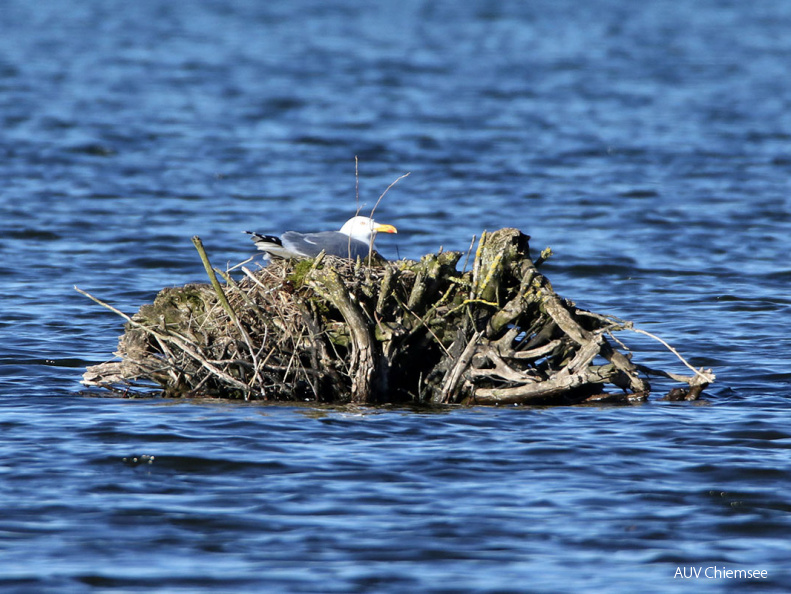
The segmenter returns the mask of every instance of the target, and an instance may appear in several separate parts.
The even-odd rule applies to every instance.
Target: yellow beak
[[[374,228],[375,232],[393,233],[397,233],[397,229],[394,226],[385,224],[377,224]]]

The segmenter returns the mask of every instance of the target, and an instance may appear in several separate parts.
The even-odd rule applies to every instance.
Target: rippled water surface
[[[6,0],[0,12],[0,273],[0,590],[12,592],[556,592],[790,591],[791,434],[789,430],[791,230],[791,4],[778,0],[751,3],[707,0],[473,2],[159,1],[74,3]],[[439,412],[86,397],[78,384],[84,366],[111,358],[123,321],[74,292],[75,283],[131,314],[161,288],[205,278],[189,237],[200,235],[217,267],[252,255],[245,228],[266,232],[337,228],[355,211],[355,155],[359,157],[359,202],[370,210],[389,183],[409,171],[378,205],[376,219],[396,225],[400,233],[377,242],[385,256],[414,258],[439,248],[465,250],[480,231],[514,225],[531,235],[534,252],[550,245],[555,254],[544,269],[558,291],[586,308],[626,318],[672,342],[694,365],[712,367],[719,378],[699,404],[652,402],[628,407],[461,409]],[[684,373],[684,367],[654,340],[624,335],[640,362]],[[710,570],[766,570],[765,579],[706,578]],[[696,580],[677,577],[678,568],[702,572]]]

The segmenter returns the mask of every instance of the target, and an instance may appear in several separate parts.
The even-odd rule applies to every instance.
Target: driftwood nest
[[[87,368],[83,384],[131,392],[156,385],[166,396],[365,403],[566,404],[603,401],[630,402],[645,400],[649,394],[648,375],[664,376],[681,383],[664,398],[694,400],[715,377],[710,370],[692,370],[692,376],[681,376],[639,366],[612,333],[632,329],[631,323],[580,309],[558,295],[537,268],[549,251],[535,262],[529,256],[528,237],[513,228],[482,235],[470,270],[461,273],[457,268],[463,253],[449,252],[427,255],[419,261],[364,262],[319,256],[316,260],[276,261],[237,280],[223,273],[225,284],[219,284],[197,237],[195,241],[213,283],[165,289],[131,318],[90,296],[128,320],[116,354],[121,359]]]

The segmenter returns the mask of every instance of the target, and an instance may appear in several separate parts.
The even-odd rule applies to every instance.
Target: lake
[[[3,285],[0,301],[0,590],[10,592],[734,592],[791,590],[791,432],[788,421],[791,368],[791,77],[791,4],[778,0],[749,3],[716,0],[574,1],[360,2],[220,0],[63,3],[5,0],[0,17],[0,245]],[[515,226],[530,235],[534,253],[550,245],[555,254],[542,269],[558,292],[585,308],[626,318],[673,344],[694,366],[712,368],[718,377],[700,402],[620,406],[460,408],[425,410],[102,397],[82,392],[83,368],[112,358],[124,321],[75,292],[74,284],[130,314],[165,287],[206,280],[190,237],[199,234],[216,267],[237,264],[255,253],[245,229],[267,233],[336,229],[358,209],[370,211],[389,184],[406,173],[376,207],[376,220],[398,226],[398,235],[378,238],[377,247],[386,258],[416,258],[439,249],[464,251],[481,231]],[[685,374],[687,370],[660,343],[624,333],[637,362]]]

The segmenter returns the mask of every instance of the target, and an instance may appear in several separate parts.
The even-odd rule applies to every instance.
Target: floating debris
[[[529,254],[529,237],[514,229],[504,229],[481,236],[470,270],[457,270],[462,252],[431,253],[418,261],[347,260],[321,254],[313,260],[276,260],[256,272],[242,267],[245,276],[239,280],[212,268],[198,238],[193,238],[213,283],[163,289],[152,304],[145,305],[131,317],[77,288],[82,293],[128,320],[114,361],[88,367],[82,383],[128,393],[155,385],[166,397],[206,397],[372,404],[399,403],[462,404],[573,404],[589,402],[640,402],[650,394],[649,376],[661,376],[682,383],[665,398],[673,400],[696,400],[715,377],[711,370],[694,369],[671,347],[660,339],[693,373],[688,377],[637,365],[620,341],[612,339],[615,331],[637,331],[630,322],[580,309],[555,293],[548,279],[537,269],[552,252],[546,249],[534,263]]]
[[[156,456],[145,454],[140,455],[133,455],[123,458],[122,461],[126,464],[131,466],[135,466],[145,464],[153,464]]]

